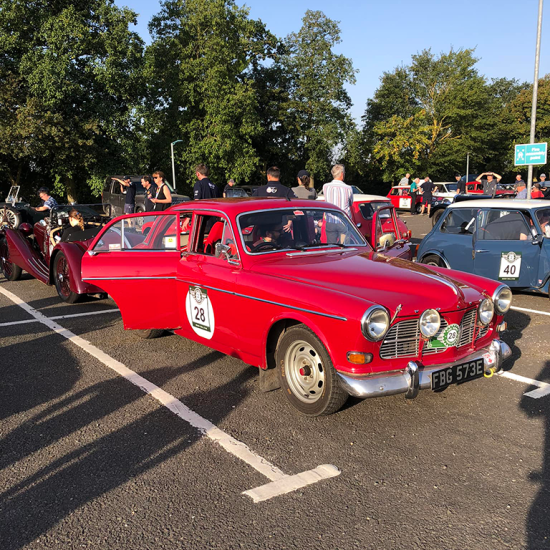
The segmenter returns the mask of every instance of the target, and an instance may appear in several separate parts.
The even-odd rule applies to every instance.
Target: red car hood
[[[296,257],[279,256],[254,265],[252,270],[267,276],[273,276],[306,283],[310,286],[315,286],[334,290],[363,299],[371,303],[386,306],[392,315],[399,304],[403,307],[399,316],[414,316],[420,311],[431,308],[440,308],[440,312],[455,311],[469,307],[470,303],[479,302],[483,297],[481,288],[475,288],[451,276],[438,273],[421,264],[395,258],[390,258],[374,252],[363,253],[327,254],[322,256]]]

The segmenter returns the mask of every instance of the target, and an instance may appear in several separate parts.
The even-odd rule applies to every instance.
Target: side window
[[[221,240],[221,247],[218,247],[215,251],[215,256],[225,258],[229,260],[239,260],[239,256],[238,251],[236,244],[234,235],[231,227],[229,223],[225,221],[223,232]]]
[[[192,232],[192,213],[188,212],[186,213],[181,213],[179,217],[180,239],[180,246],[181,250],[189,250],[189,243]]]
[[[530,238],[531,232],[529,223],[521,212],[497,209],[482,212],[478,236],[478,240],[526,240]]]
[[[384,248],[390,246],[394,244],[396,239],[394,232],[384,232],[381,219],[378,216],[376,223],[376,229],[375,246]]]
[[[202,254],[214,256],[215,255],[216,245],[221,242],[224,231],[225,222],[224,217],[208,215],[201,215],[195,217],[194,223],[197,224],[197,235],[194,248],[192,251]]]
[[[117,181],[113,180],[112,183],[111,189],[111,193],[114,195],[121,195],[121,184]]]
[[[441,225],[440,230],[441,232],[455,234],[472,235],[475,230],[477,211],[476,209],[459,208],[447,211],[447,215]]]
[[[399,195],[399,190],[396,188],[395,188],[391,190],[391,194],[392,196],[396,196]]]
[[[178,233],[178,220],[176,215],[151,215],[149,216],[136,216],[122,219],[108,228],[94,247],[93,252],[126,251],[169,251],[178,249],[177,237]]]

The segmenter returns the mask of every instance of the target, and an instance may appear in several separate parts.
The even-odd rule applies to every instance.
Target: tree
[[[262,133],[258,105],[258,100],[251,72],[253,68],[272,55],[276,40],[261,22],[249,19],[248,9],[237,7],[233,0],[168,0],[162,4],[161,12],[154,17],[150,25],[153,41],[146,53],[149,88],[147,98],[148,133],[157,144],[152,156],[160,162],[165,159],[171,140],[180,139],[185,142],[178,148],[177,161],[191,181],[194,166],[203,161],[211,166],[213,179],[222,180],[232,177],[238,180],[247,180],[257,169],[260,160],[252,142]]]
[[[114,165],[124,154],[123,142],[131,131],[133,109],[139,96],[140,70],[142,55],[142,40],[127,28],[136,22],[136,14],[129,10],[116,8],[112,0],[81,0],[77,2],[60,0],[53,3],[42,0],[30,3],[22,0],[2,0],[0,12],[0,153],[13,181],[17,181],[22,171],[38,174],[60,182],[58,192],[67,191],[69,200],[74,200],[88,178]]]
[[[342,55],[335,54],[332,49],[341,41],[338,23],[326,17],[322,12],[308,10],[302,20],[302,26],[299,32],[290,34],[284,42],[289,52],[281,58],[281,65],[289,80],[289,99],[284,105],[287,129],[295,142],[297,159],[316,177],[325,177],[329,172],[334,149],[342,143],[349,127],[353,125],[349,112],[351,105],[351,100],[345,88],[346,83],[355,84],[355,71],[351,60]]]

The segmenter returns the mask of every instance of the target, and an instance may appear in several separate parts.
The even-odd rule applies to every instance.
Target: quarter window
[[[440,231],[444,233],[470,235],[472,235],[475,229],[475,224],[477,213],[476,209],[457,208],[447,212],[447,215],[441,225]]]
[[[526,240],[530,238],[531,232],[529,224],[522,213],[518,211],[502,210],[496,209],[487,211],[481,213],[480,218],[480,228],[478,235],[478,240]]]

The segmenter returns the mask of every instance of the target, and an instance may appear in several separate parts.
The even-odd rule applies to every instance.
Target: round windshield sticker
[[[196,287],[190,287],[186,299],[186,311],[188,320],[194,332],[198,335],[209,340],[213,337],[215,325],[215,321],[213,309],[208,294],[207,289]]]

